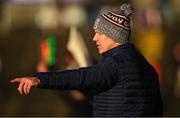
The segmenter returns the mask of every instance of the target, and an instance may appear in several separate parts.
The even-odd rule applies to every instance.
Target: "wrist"
[[[40,78],[39,80],[36,76],[34,79],[34,86],[36,87],[40,85]]]
[[[37,78],[37,86],[40,85],[40,79]]]

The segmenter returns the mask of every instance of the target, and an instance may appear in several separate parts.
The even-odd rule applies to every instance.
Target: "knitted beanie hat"
[[[133,10],[131,5],[129,4],[122,4],[122,5],[118,11],[111,11],[107,13],[103,14],[100,15],[96,20],[94,26],[94,30],[102,33],[116,41],[123,43],[128,43],[131,31],[130,22],[130,17]]]

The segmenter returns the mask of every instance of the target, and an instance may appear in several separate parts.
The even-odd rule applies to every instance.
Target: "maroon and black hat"
[[[116,41],[123,43],[128,43],[131,31],[130,22],[130,17],[132,13],[133,9],[131,5],[129,4],[122,4],[120,7],[120,9],[115,11],[111,11],[104,14],[101,14],[96,20],[94,26],[94,30],[102,33]]]

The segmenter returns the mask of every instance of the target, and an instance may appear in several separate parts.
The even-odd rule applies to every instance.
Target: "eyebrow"
[[[98,33],[103,34],[103,33],[97,30],[93,31],[96,33]]]

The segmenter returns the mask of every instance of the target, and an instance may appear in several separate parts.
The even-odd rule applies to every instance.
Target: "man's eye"
[[[100,32],[97,33],[100,35],[102,35],[102,33]]]

